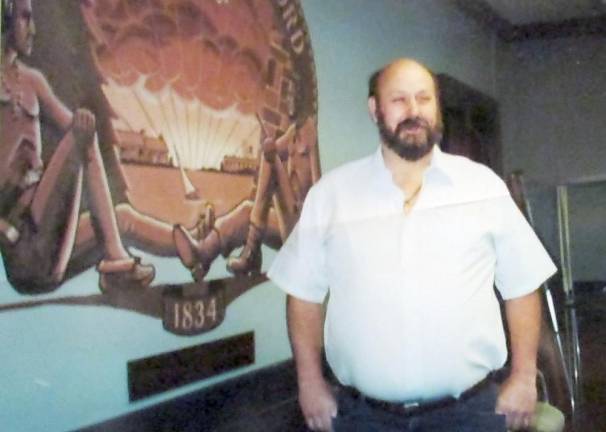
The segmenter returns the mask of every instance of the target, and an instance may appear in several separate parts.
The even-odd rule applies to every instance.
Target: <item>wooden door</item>
[[[499,134],[498,105],[496,101],[489,96],[445,74],[438,74],[438,79],[444,123],[444,135],[441,146],[443,151],[468,157],[473,160],[487,165],[502,176],[501,152]]]

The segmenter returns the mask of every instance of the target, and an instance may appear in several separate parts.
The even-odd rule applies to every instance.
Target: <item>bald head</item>
[[[439,96],[439,92],[437,80],[435,74],[427,67],[421,63],[411,58],[401,58],[393,61],[376,70],[370,77],[368,83],[368,97],[378,97],[381,85],[385,81],[385,77],[392,75],[395,71],[404,70],[416,71],[429,77],[433,83],[433,86],[436,96]]]
[[[369,97],[368,104],[371,117],[377,124],[383,144],[406,160],[417,160],[428,154],[434,145],[440,141],[443,127],[439,105],[437,84],[434,75],[427,67],[412,59],[404,58],[394,61],[380,69],[371,76],[369,83]]]

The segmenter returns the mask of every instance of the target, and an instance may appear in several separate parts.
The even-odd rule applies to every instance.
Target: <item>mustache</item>
[[[413,118],[406,119],[398,123],[398,124],[395,131],[397,135],[398,134],[403,130],[407,128],[414,127],[420,127],[429,128],[429,126],[428,122],[424,119],[420,117],[415,117]]]

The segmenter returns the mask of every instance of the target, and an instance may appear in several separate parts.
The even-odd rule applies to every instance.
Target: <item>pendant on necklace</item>
[[[421,190],[422,184],[410,195],[411,196],[404,200],[404,207],[405,211],[406,209],[411,207],[420,191]]]

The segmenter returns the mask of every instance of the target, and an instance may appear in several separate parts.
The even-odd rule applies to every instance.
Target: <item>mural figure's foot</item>
[[[230,257],[227,262],[227,268],[229,272],[238,275],[252,273],[257,273],[261,270],[262,260],[261,243],[263,235],[263,230],[252,223],[250,223],[246,242],[239,256],[237,257]]]
[[[106,292],[116,290],[134,288],[144,288],[149,286],[155,276],[155,269],[152,265],[142,264],[139,257],[132,257],[127,259],[115,260],[110,260],[104,259],[97,265],[97,269],[100,274],[99,285],[102,292]]]
[[[200,215],[197,223],[194,227],[190,232],[193,238],[200,240],[204,239],[210,233],[214,226],[216,217],[215,216],[215,212],[213,203],[205,203],[203,212]]]
[[[189,269],[192,274],[192,277],[197,281],[202,281],[209,269],[212,261],[200,246],[198,242],[182,225],[178,224],[173,227],[173,237],[176,249],[180,259],[184,266]]]
[[[20,237],[20,233],[18,229],[10,222],[6,219],[0,216],[0,244],[12,245],[16,244]]]

